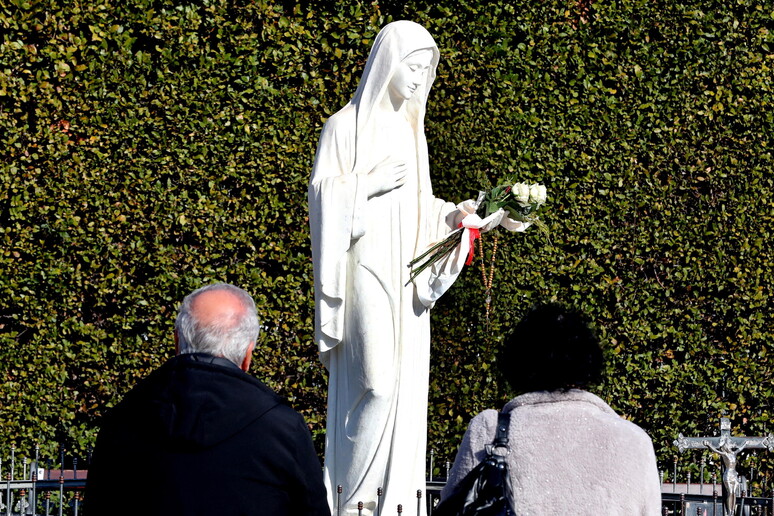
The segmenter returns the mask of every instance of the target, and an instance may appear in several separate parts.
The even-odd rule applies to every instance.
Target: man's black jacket
[[[301,415],[288,406],[266,386],[225,359],[202,354],[184,354],[171,359],[139,384],[108,414],[100,431],[88,473],[84,512],[85,516],[137,515],[225,516],[329,515],[321,467],[314,450],[309,431]]]

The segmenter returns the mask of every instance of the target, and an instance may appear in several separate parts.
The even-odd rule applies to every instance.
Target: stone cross
[[[764,448],[774,452],[774,433],[764,437],[735,437],[730,435],[731,427],[730,419],[723,417],[720,421],[720,437],[685,437],[678,433],[678,438],[673,443],[681,453],[688,449],[709,449],[720,456],[723,462],[723,469],[722,476],[723,482],[724,516],[735,516],[736,498],[740,493],[740,483],[736,467],[736,455],[744,449],[760,449]]]

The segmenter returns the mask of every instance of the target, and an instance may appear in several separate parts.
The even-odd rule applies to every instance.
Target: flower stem
[[[459,239],[454,240],[453,237],[458,234],[462,232],[463,228],[459,228],[449,233],[443,240],[442,240],[432,245],[429,249],[419,256],[413,259],[407,266],[409,267],[413,267],[413,265],[421,261],[426,257],[431,254],[437,249],[442,246],[448,246],[449,242],[453,240],[454,245],[459,244]]]
[[[414,281],[416,277],[433,264],[448,256],[460,243],[463,228],[458,228],[447,235],[444,239],[437,243],[432,245],[428,250],[410,262],[408,265],[411,269],[408,281],[405,286]]]

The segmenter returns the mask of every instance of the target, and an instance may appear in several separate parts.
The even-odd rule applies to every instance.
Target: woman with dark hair
[[[513,496],[513,510],[516,515],[572,514],[577,515],[659,515],[661,505],[660,484],[652,441],[641,428],[617,415],[602,399],[584,389],[600,381],[604,365],[599,341],[581,314],[551,303],[532,310],[517,326],[505,342],[500,354],[499,365],[504,378],[518,395],[505,405],[503,412],[510,413],[507,460]],[[498,413],[490,409],[479,414],[472,420],[464,437],[441,498],[448,497],[462,478],[486,457],[485,446],[494,440]]]

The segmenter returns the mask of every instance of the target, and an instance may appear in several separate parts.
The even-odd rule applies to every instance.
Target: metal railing
[[[662,493],[662,516],[724,516],[724,511],[722,497],[716,491],[712,496],[706,495],[701,495],[666,493]],[[774,492],[771,498],[742,496],[737,498],[736,516],[774,516]]]
[[[65,456],[64,449],[60,449],[60,459],[58,463],[51,459],[41,460],[37,445],[31,459],[27,457],[17,460],[15,447],[11,447],[10,456],[5,462],[0,461],[0,516],[62,516],[66,515],[78,516],[81,507],[86,478],[85,472],[78,470],[78,458],[71,458],[71,469],[65,469]]]
[[[58,458],[41,458],[37,445],[31,457],[18,458],[15,447],[11,448],[4,462],[0,453],[0,516],[80,516],[87,475],[86,469],[78,467],[80,460],[76,457],[66,457],[64,448],[60,448]],[[662,483],[662,515],[667,516],[723,516],[722,486],[717,480],[717,475],[705,473],[703,462],[701,468],[695,475],[700,481],[691,478],[693,468],[686,467],[683,475],[676,465],[670,475],[671,483]],[[450,466],[449,461],[442,461],[442,466],[435,468],[436,456],[432,451],[429,458],[428,477],[424,489],[418,489],[415,498],[398,507],[382,507],[383,490],[375,492],[376,506],[373,516],[420,515],[423,504],[429,516],[439,501],[441,491],[445,485]],[[774,516],[774,487],[763,494],[760,487],[768,485],[766,481],[758,481],[757,496],[751,496],[745,483],[741,495],[737,500],[737,516]],[[662,481],[666,480],[667,473],[662,473]],[[338,493],[339,498],[343,493],[343,488]],[[88,464],[88,458],[80,463]],[[332,516],[338,516],[335,509]]]

